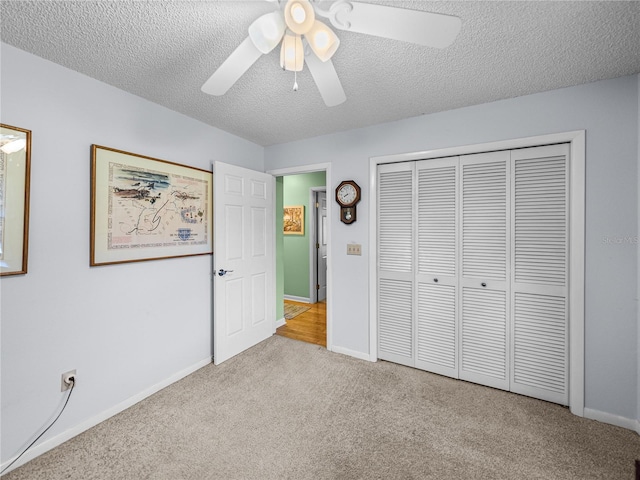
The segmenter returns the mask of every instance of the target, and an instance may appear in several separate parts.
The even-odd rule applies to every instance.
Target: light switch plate
[[[347,244],[347,255],[361,255],[361,244]]]

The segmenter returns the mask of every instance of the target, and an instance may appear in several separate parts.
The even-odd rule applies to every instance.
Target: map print
[[[159,172],[116,163],[109,163],[108,177],[109,185],[107,228],[107,249],[112,250],[136,248],[148,248],[187,245],[207,245],[210,235],[208,195],[206,180]]]

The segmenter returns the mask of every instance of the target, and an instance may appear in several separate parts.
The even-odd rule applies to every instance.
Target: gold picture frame
[[[304,205],[299,206],[284,206],[283,229],[283,234],[288,235],[304,235]]]
[[[31,131],[6,124],[0,124],[0,276],[27,274],[28,252],[29,214],[30,188],[31,144]]]
[[[213,254],[213,213],[212,172],[167,161],[97,145],[91,145],[91,217],[90,240],[90,266],[94,266],[189,256]]]

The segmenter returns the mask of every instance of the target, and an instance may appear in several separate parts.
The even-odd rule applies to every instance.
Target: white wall
[[[220,160],[263,171],[264,148],[19,50],[1,43],[1,122],[32,130],[31,206],[28,275],[1,279],[1,463],[13,457],[52,416],[61,405],[60,377],[63,372],[77,368],[77,385],[66,412],[42,441],[75,430],[134,398],[209,361],[212,355],[211,322],[211,255],[89,268],[90,147],[93,143],[210,170],[212,160]]]
[[[362,188],[362,200],[358,207],[358,221],[350,226],[342,225],[336,215],[331,219],[333,258],[333,343],[335,347],[368,354],[369,344],[368,277],[369,183],[369,157],[436,149],[583,129],[587,131],[586,272],[585,407],[633,422],[638,408],[638,364],[637,247],[629,243],[617,244],[616,239],[635,236],[638,228],[638,77],[631,76],[408,119],[391,123],[265,148],[265,168],[269,170],[332,161],[332,178],[326,180],[329,193],[344,179],[354,179]],[[346,256],[346,243],[362,243],[363,256]]]

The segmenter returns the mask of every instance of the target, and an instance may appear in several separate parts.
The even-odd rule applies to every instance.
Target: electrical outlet
[[[361,255],[361,245],[359,244],[347,244],[347,255]]]
[[[62,374],[61,379],[61,392],[63,392],[71,388],[77,381],[77,376],[75,368],[74,370],[72,370]],[[73,379],[73,381],[70,380]]]

